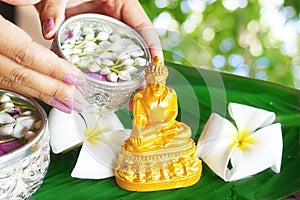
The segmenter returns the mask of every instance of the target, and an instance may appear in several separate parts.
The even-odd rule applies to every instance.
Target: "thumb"
[[[67,2],[68,1],[62,0],[44,0],[35,5],[35,6],[39,14],[41,25],[43,35],[45,39],[50,39],[54,38],[57,31],[62,23],[65,19],[65,10]]]

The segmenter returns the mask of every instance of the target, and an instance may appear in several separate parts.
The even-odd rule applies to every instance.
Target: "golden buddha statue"
[[[178,112],[177,97],[176,93],[173,89],[166,86],[166,80],[168,75],[168,71],[158,57],[154,57],[151,64],[147,67],[145,75],[146,88],[138,92],[133,99],[133,127],[130,138],[125,141],[120,152],[115,170],[116,180],[119,186],[125,189],[135,191],[150,191],[177,188],[189,186],[197,182],[200,178],[202,170],[201,162],[196,155],[196,147],[194,142],[191,138],[191,129],[185,124],[176,120]]]

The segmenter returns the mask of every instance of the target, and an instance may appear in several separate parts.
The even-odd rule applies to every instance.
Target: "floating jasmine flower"
[[[134,64],[138,66],[145,66],[147,62],[146,59],[139,57],[134,60]]]
[[[197,144],[198,148],[198,154],[203,160],[215,173],[226,181],[232,181],[246,178],[262,171],[270,167],[275,172],[279,174],[281,163],[283,143],[282,138],[281,127],[280,123],[272,124],[275,119],[275,113],[248,106],[234,103],[230,103],[228,107],[230,116],[235,120],[236,127],[228,120],[215,113],[212,114],[206,124]]]
[[[11,100],[11,98],[7,95],[4,94],[0,96],[0,101],[1,103],[6,102],[12,101]]]
[[[112,72],[111,71],[110,69],[106,67],[107,68],[102,68],[100,71],[101,76],[102,75],[106,75]]]
[[[118,80],[118,75],[114,72],[110,72],[112,73],[107,74],[107,79],[112,82],[117,82]]]
[[[120,76],[118,77],[124,81],[126,81],[131,80],[131,76],[129,71],[125,70],[120,72],[119,72],[118,76]]]
[[[125,69],[126,70],[130,72],[131,73],[133,73],[137,71],[137,68],[133,66],[126,66]]]
[[[89,71],[92,72],[96,72],[100,71],[101,68],[100,67],[97,63],[93,62],[95,63],[90,64],[88,67]]]
[[[57,154],[73,148],[79,145],[82,145],[76,164],[71,174],[71,176],[75,178],[92,179],[101,179],[114,176],[114,172],[115,160],[119,153],[121,145],[130,136],[130,130],[124,129],[122,124],[114,113],[108,113],[103,119],[103,116],[95,113],[85,112],[80,115],[75,112],[68,114],[62,112],[56,109],[52,109],[49,115],[49,123],[50,143],[52,151]]]
[[[103,32],[99,32],[96,38],[103,41],[106,40],[108,40],[110,36],[108,33],[101,31]]]
[[[123,62],[124,65],[129,66],[131,66],[134,67],[132,66],[135,62],[135,60],[130,58],[129,59],[125,59]]]
[[[114,42],[122,38],[118,35],[111,35],[109,38],[110,41]]]
[[[66,36],[61,45],[63,53],[68,60],[74,64],[84,72],[86,73],[90,72],[94,73],[99,72],[101,68],[109,67],[111,72],[105,74],[108,74],[115,72],[107,77],[108,81],[116,82],[119,80],[130,80],[137,74],[131,74],[134,70],[125,71],[128,65],[139,68],[146,66],[147,62],[144,57],[146,56],[144,51],[135,39],[128,36],[123,32],[116,30],[115,31],[108,25],[99,24],[94,21],[84,21],[82,22],[75,22],[68,24],[64,32]],[[96,77],[96,74],[91,76]]]

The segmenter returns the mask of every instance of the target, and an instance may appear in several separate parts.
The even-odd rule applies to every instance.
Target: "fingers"
[[[156,56],[160,57],[163,62],[163,54],[161,45],[160,40],[153,26],[153,25],[147,15],[138,1],[139,0],[133,0],[131,1],[123,1],[124,4],[122,8],[122,12],[121,16],[123,17],[123,21],[133,28],[139,32],[146,42],[150,49],[150,52],[152,57]]]
[[[22,30],[18,27],[5,20],[0,18],[0,27],[5,27],[5,29],[0,29],[0,53],[14,61],[20,65],[31,69],[35,71],[54,78],[71,84],[75,84],[79,71],[79,69],[70,63],[65,60],[60,58],[55,54],[48,49],[32,41],[30,37]]]
[[[35,5],[35,6],[39,13],[41,24],[43,35],[45,39],[50,39],[54,38],[57,31],[64,20],[65,18],[65,10],[67,2],[68,1],[62,0],[44,0]]]
[[[0,86],[3,88],[8,89],[19,92],[28,96],[34,97],[38,98],[51,105],[65,112],[69,112],[73,109],[82,112],[82,107],[80,104],[84,103],[77,98],[79,97],[74,98],[74,93],[75,87],[71,85],[62,82],[58,80],[32,70],[17,64],[10,59],[0,54],[1,66],[6,66],[1,68],[0,73]]]

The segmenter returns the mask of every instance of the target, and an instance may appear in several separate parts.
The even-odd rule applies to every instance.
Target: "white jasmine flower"
[[[15,107],[14,103],[10,102],[4,102],[1,104],[1,108],[8,109],[9,110]]]
[[[99,47],[102,49],[106,49],[110,47],[111,46],[111,42],[107,41],[103,41],[99,43]]]
[[[112,60],[108,59],[103,59],[102,62],[103,65],[106,66],[110,66],[114,65],[114,62]]]
[[[104,41],[104,40],[108,40],[110,36],[107,32],[102,32],[104,31],[100,32],[99,32],[97,36],[97,39]]]
[[[136,50],[130,53],[131,56],[135,58],[138,57],[144,56],[144,52],[141,48],[140,50]]]
[[[104,52],[98,55],[97,56],[98,59],[113,59],[114,55],[112,52]]]
[[[95,63],[93,63],[89,65],[88,68],[90,72],[97,72],[101,70],[99,69],[101,69],[99,65]]]
[[[132,66],[135,62],[135,60],[130,58],[126,59],[123,61],[124,66],[125,65],[128,66]]]
[[[94,47],[98,45],[96,43],[92,41],[88,41],[86,44],[87,47]]]
[[[283,143],[282,138],[281,127],[280,123],[272,124],[275,119],[275,113],[248,106],[234,103],[230,103],[228,107],[230,115],[235,122],[236,127],[228,120],[215,113],[212,114],[206,124],[197,144],[198,148],[198,154],[203,160],[215,173],[226,181],[232,181],[245,178],[260,172],[270,167],[275,172],[279,174],[281,163]]]
[[[146,59],[139,57],[134,60],[134,64],[138,66],[145,66],[147,63]]]
[[[88,46],[84,48],[83,51],[84,52],[88,53],[92,53],[95,49],[95,48],[91,46]]]
[[[122,41],[124,40],[120,39],[122,40],[117,40],[111,44],[110,49],[111,51],[116,52],[120,51],[124,49],[125,43],[124,45]]]
[[[118,73],[118,75],[120,78],[121,79],[125,81],[130,80],[131,80],[131,75],[129,71],[125,70],[121,71]]]
[[[111,35],[109,38],[110,41],[114,42],[122,38],[120,37],[122,36],[116,35]]]
[[[81,54],[82,53],[82,49],[76,48],[74,49],[72,49],[72,54]]]
[[[117,60],[125,60],[130,59],[130,55],[126,53],[122,53],[124,52],[117,54],[116,57]]]
[[[125,69],[131,73],[133,73],[137,71],[138,69],[136,67],[132,66],[126,66]]]
[[[109,68],[105,67],[104,69],[103,67],[100,71],[101,76],[102,75],[106,75],[112,72],[111,71]]]
[[[79,56],[77,56],[73,55],[72,57],[71,55],[71,62],[75,64],[79,62],[81,60]]]
[[[107,74],[107,79],[112,82],[117,82],[118,78],[118,75],[114,72],[110,72],[112,73]]]
[[[88,60],[88,59],[83,58],[82,57],[80,61],[76,63],[79,67],[88,67],[90,63]]]
[[[1,103],[6,102],[12,101],[11,100],[11,99],[8,95],[4,94],[0,96],[0,101]]]
[[[94,38],[95,36],[92,30],[90,33],[86,34],[85,39],[86,40],[90,40]]]

